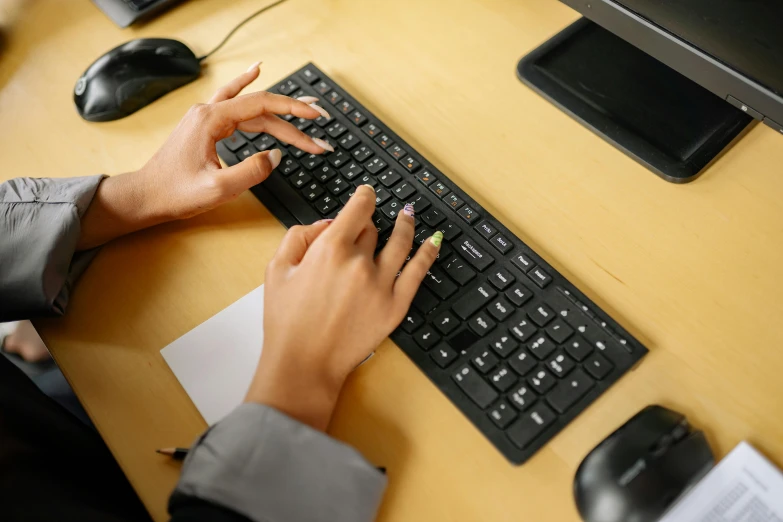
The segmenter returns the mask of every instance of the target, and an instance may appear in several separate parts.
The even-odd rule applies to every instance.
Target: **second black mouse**
[[[683,415],[654,404],[642,410],[591,451],[578,468],[574,484],[575,502],[584,522],[653,522],[658,520],[680,495],[704,476],[714,466],[714,458],[702,431],[693,431]]]
[[[79,113],[85,120],[98,122],[115,120],[128,116],[166,94],[198,78],[201,70],[199,59],[185,44],[176,40],[151,38],[133,40],[111,50],[94,62],[78,80],[74,89],[74,101]]]

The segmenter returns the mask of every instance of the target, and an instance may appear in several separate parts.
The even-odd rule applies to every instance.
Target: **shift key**
[[[478,372],[467,365],[463,365],[453,376],[453,379],[466,395],[478,405],[481,409],[485,409],[490,405],[498,398],[498,394],[483,378]]]
[[[452,309],[461,320],[466,320],[477,311],[489,303],[490,300],[498,294],[487,282],[476,286],[465,292],[453,305]]]

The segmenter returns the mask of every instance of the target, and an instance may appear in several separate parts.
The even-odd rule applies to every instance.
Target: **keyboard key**
[[[411,333],[425,323],[423,318],[416,312],[410,309],[400,325],[405,332]]]
[[[310,67],[307,67],[301,71],[300,75],[307,83],[311,85],[319,80],[319,76],[314,69]]]
[[[309,201],[314,201],[324,193],[324,189],[317,183],[313,182],[308,185],[303,191],[305,198]]]
[[[335,91],[330,91],[326,96],[327,102],[328,100],[331,104],[336,105],[342,100],[342,96],[338,93]]]
[[[432,192],[440,198],[442,198],[451,191],[441,182],[437,181],[429,186],[430,191]]]
[[[569,375],[568,378],[561,381],[548,393],[547,400],[554,410],[561,414],[566,412],[594,386],[594,381],[580,369],[577,369]]]
[[[528,382],[535,391],[539,394],[544,394],[556,384],[556,379],[548,372],[544,368],[540,368],[534,372],[532,376],[528,377]]]
[[[321,95],[325,95],[332,90],[332,86],[323,81],[319,81],[315,86],[315,90]]]
[[[308,170],[312,170],[319,166],[319,165],[323,164],[323,159],[320,155],[310,154],[300,160],[302,165]]]
[[[349,116],[349,118],[355,125],[360,127],[367,121],[367,117],[364,114],[357,110],[354,110]]]
[[[457,384],[468,397],[482,409],[486,409],[491,404],[499,397],[498,393],[486,382],[478,372],[467,365],[463,365],[454,373],[452,377]]]
[[[521,270],[526,273],[533,268],[535,264],[525,253],[518,252],[512,256],[511,260],[514,265]]]
[[[374,141],[378,144],[383,148],[385,149],[389,147],[389,146],[393,144],[393,140],[386,134],[380,134],[374,138]]]
[[[595,353],[586,359],[583,364],[585,370],[593,377],[598,380],[600,380],[607,376],[613,370],[613,365],[598,353]]]
[[[454,252],[452,247],[447,243],[442,243],[439,251],[436,257],[436,261],[441,263],[445,260],[447,260],[451,258]]]
[[[448,367],[453,361],[457,359],[458,355],[454,350],[444,343],[442,343],[430,352],[430,357],[440,368],[444,369]]]
[[[415,175],[418,180],[426,186],[429,186],[437,180],[431,172],[425,169]]]
[[[355,159],[360,162],[363,162],[372,156],[373,154],[372,150],[366,145],[362,145],[353,151],[352,154]]]
[[[382,207],[381,208],[382,213],[391,220],[395,220],[399,212],[403,207],[403,203],[395,200],[391,200]]]
[[[489,221],[485,220],[474,227],[484,238],[488,240],[497,233],[497,229]]]
[[[340,169],[340,173],[348,180],[352,180],[364,172],[362,168],[356,162],[352,161]]]
[[[388,169],[383,173],[378,176],[378,181],[386,187],[390,187],[402,179],[401,175],[392,169]]]
[[[343,166],[347,162],[351,160],[351,158],[345,151],[339,150],[330,154],[326,157],[326,161],[332,164],[333,168],[339,168]]]
[[[362,185],[367,184],[375,188],[378,184],[376,178],[368,174],[365,174],[353,180],[354,186],[358,187]]]
[[[342,147],[348,151],[352,150],[352,149],[357,146],[362,142],[354,134],[350,133],[340,138],[338,143]]]
[[[395,196],[404,201],[405,201],[417,192],[414,187],[408,182],[404,182],[394,187],[393,192]]]
[[[422,313],[426,315],[431,312],[434,308],[440,304],[440,300],[431,292],[422,286],[421,286],[413,299],[413,306]]]
[[[513,248],[513,243],[502,235],[498,234],[490,240],[490,244],[503,254],[505,254]]]
[[[238,131],[242,136],[251,141],[260,135],[262,133],[254,132],[242,131]]]
[[[458,237],[461,233],[461,231],[457,225],[450,221],[445,221],[436,228],[441,231],[444,236],[444,240],[448,241],[452,241]]]
[[[295,158],[301,158],[301,157],[306,155],[307,153],[295,147],[292,146],[288,148],[288,149],[291,155]]]
[[[491,384],[497,389],[502,392],[506,391],[516,383],[518,379],[515,373],[511,371],[506,365],[500,365],[493,370],[487,377]]]
[[[312,138],[317,138],[322,139],[326,137],[326,135],[323,130],[315,126],[312,126],[305,131],[306,134]]]
[[[494,319],[500,322],[504,321],[507,318],[514,312],[514,308],[503,298],[499,298],[494,301],[489,305],[487,309]]]
[[[528,315],[533,323],[541,327],[545,326],[555,318],[555,312],[545,304],[542,303],[528,311]]]
[[[456,247],[456,249],[473,267],[480,271],[484,270],[492,264],[494,260],[484,249],[478,246],[472,238],[464,237]]]
[[[476,272],[471,269],[465,260],[458,256],[452,256],[446,261],[444,261],[442,265],[448,275],[458,282],[459,284],[463,286],[476,277]]]
[[[552,277],[539,267],[535,267],[526,274],[541,288],[545,288],[552,280]]]
[[[404,167],[410,172],[413,173],[420,168],[421,165],[410,155],[404,158],[401,162]]]
[[[326,215],[336,208],[339,204],[338,199],[332,196],[328,195],[322,198],[316,202],[315,207],[321,214]]]
[[[284,95],[288,95],[296,91],[301,87],[292,80],[288,79],[281,83],[277,88],[278,92]]]
[[[523,305],[532,298],[533,294],[529,289],[520,283],[516,283],[510,288],[505,292],[506,297],[515,305],[519,307]]]
[[[485,312],[481,312],[470,320],[468,323],[471,329],[479,336],[483,336],[490,332],[496,325],[496,324]]]
[[[297,171],[300,167],[298,163],[292,158],[287,158],[283,160],[279,166],[278,166],[277,170],[283,174],[283,175],[288,176],[292,174]]]
[[[280,118],[288,122],[291,122],[295,117],[294,115],[290,114],[287,114],[283,115],[279,115]]]
[[[576,335],[565,345],[565,349],[568,354],[569,355],[578,361],[582,361],[593,352],[594,348],[590,344],[585,341],[580,336]]]
[[[518,413],[504,401],[501,401],[493,407],[488,414],[491,420],[501,429],[505,428],[508,425],[517,417]]]
[[[347,132],[347,127],[339,122],[335,122],[326,128],[326,134],[333,138],[338,138],[346,132]]]
[[[457,212],[460,217],[469,224],[471,224],[479,218],[479,214],[475,211],[469,206],[465,205],[459,210]]]
[[[342,112],[342,113],[347,115],[348,114],[352,111],[354,110],[354,106],[352,105],[347,101],[343,100],[342,102],[336,103],[337,109]]]
[[[382,133],[383,131],[382,129],[374,124],[371,123],[363,127],[362,128],[363,132],[365,132],[369,137],[374,138],[378,135]]]
[[[446,275],[438,266],[432,266],[425,276],[423,283],[426,287],[433,291],[440,299],[444,300],[457,292],[458,288]]]
[[[555,421],[556,417],[555,413],[547,406],[539,402],[510,426],[506,432],[510,440],[518,447],[522,449],[528,446],[551,424]]]
[[[302,97],[306,95],[305,91],[301,89],[299,89],[294,93],[290,95],[289,96],[293,98],[298,98]]]
[[[518,315],[511,323],[510,331],[520,342],[524,342],[531,338],[537,331],[536,327],[524,318]]]
[[[524,411],[534,403],[536,399],[536,395],[527,385],[523,385],[514,389],[508,396],[509,401],[514,407],[520,411]]]
[[[351,198],[355,193],[355,188],[351,188],[351,189],[345,192],[341,195],[339,197],[340,204],[344,206],[345,205],[349,202]]]
[[[381,159],[376,157],[369,161],[364,164],[364,168],[372,174],[376,174],[382,170],[387,167],[387,163]]]
[[[561,344],[565,342],[574,332],[572,328],[566,324],[561,319],[557,319],[546,328],[548,334],[556,343]]]
[[[523,347],[514,353],[508,361],[508,363],[520,376],[524,376],[531,372],[537,365],[536,359],[529,354]]]
[[[313,125],[312,121],[308,119],[304,118],[298,118],[292,122],[297,129],[304,132],[305,131]]]
[[[314,120],[313,120],[315,124],[322,128],[329,124],[332,120],[323,116],[319,116],[319,117]]]
[[[492,349],[501,357],[506,358],[519,346],[518,344],[509,333],[505,332],[497,333],[490,339],[489,344]]]
[[[376,215],[378,216],[373,216],[373,221],[379,234],[381,234],[388,230],[392,228],[393,223],[381,215]]]
[[[553,355],[549,357],[545,364],[548,369],[558,377],[562,378],[568,374],[576,365],[576,364],[571,358],[564,354],[562,350],[557,350]]]
[[[258,151],[250,144],[249,144],[239,150],[236,155],[239,161],[242,161],[254,155]]]
[[[433,234],[432,230],[425,227],[421,227],[416,230],[414,237],[414,245],[421,245]]]
[[[338,196],[344,192],[352,188],[352,185],[344,179],[340,177],[336,177],[330,181],[325,185],[325,189],[330,192],[334,195]]]
[[[318,181],[325,183],[333,178],[337,176],[337,172],[331,167],[327,165],[323,165],[313,170],[313,174]]]
[[[294,186],[295,187],[300,189],[303,188],[312,181],[312,177],[305,172],[301,171],[294,175],[289,179]]]
[[[391,198],[391,194],[386,190],[382,187],[376,187],[376,206],[380,206],[382,205]]]
[[[414,339],[419,346],[424,350],[428,350],[436,344],[441,338],[439,334],[429,325],[425,325],[413,334]]]
[[[249,142],[242,136],[238,134],[234,134],[223,140],[223,142],[226,146],[231,152],[235,152],[244,146]]]
[[[466,292],[452,305],[452,309],[459,318],[466,320],[477,311],[487,305],[491,299],[495,297],[497,293],[492,287],[486,284],[480,284]]]
[[[440,333],[444,335],[447,335],[459,327],[459,321],[450,311],[446,311],[434,319],[433,323]]]
[[[431,227],[435,227],[446,219],[442,212],[434,208],[432,208],[426,212],[422,215],[422,219],[425,223]]]
[[[506,288],[515,281],[515,277],[507,270],[501,267],[493,270],[490,276],[489,275],[489,280],[494,286],[500,290],[504,290]]]
[[[529,342],[527,346],[528,351],[536,357],[542,360],[550,355],[556,349],[556,345],[544,335],[539,335]]]
[[[476,369],[483,374],[487,374],[490,370],[496,366],[498,362],[497,358],[491,350],[483,350],[483,349],[474,353],[471,357],[471,362]]]
[[[452,192],[444,197],[443,200],[449,207],[455,210],[459,209],[465,202],[457,196]]]
[[[388,146],[387,150],[395,159],[399,161],[407,155],[407,151],[406,151],[396,144],[392,144]]]

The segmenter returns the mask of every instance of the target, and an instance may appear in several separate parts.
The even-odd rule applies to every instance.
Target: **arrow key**
[[[433,328],[431,325],[426,325],[418,330],[413,336],[416,342],[423,350],[427,351],[439,341],[441,337]]]
[[[417,313],[411,309],[403,320],[400,326],[401,326],[404,331],[408,333],[411,333],[422,325],[424,322],[423,318]]]
[[[504,365],[501,365],[492,372],[488,377],[488,379],[492,385],[500,391],[503,392],[507,390],[517,382],[517,378],[514,372]]]
[[[446,311],[434,319],[433,322],[435,326],[443,335],[447,335],[457,328],[460,324],[458,320],[450,311]]]
[[[440,368],[444,369],[448,367],[458,356],[456,352],[444,343],[442,343],[430,352],[430,357]]]

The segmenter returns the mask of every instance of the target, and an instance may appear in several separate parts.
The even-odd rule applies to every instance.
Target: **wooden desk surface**
[[[191,104],[208,98],[213,90],[257,60],[265,60],[258,88],[264,88],[312,59],[649,346],[650,355],[522,468],[509,465],[389,340],[374,359],[355,373],[342,396],[330,432],[389,469],[390,484],[380,513],[380,521],[565,521],[578,519],[571,498],[572,475],[584,455],[607,434],[646,404],[658,402],[680,410],[705,431],[719,456],[745,438],[783,465],[783,416],[778,405],[783,393],[783,275],[783,140],[771,130],[759,125],[697,181],[682,187],[663,182],[523,86],[515,77],[516,60],[575,19],[576,14],[555,0],[399,0],[393,1],[291,0],[248,25],[209,64],[203,78],[125,120],[106,124],[89,124],[78,118],[70,98],[75,80],[92,61],[114,45],[139,36],[166,36],[182,39],[199,52],[209,49],[238,21],[263,3],[252,0],[192,0],[138,29],[119,30],[86,0],[0,0],[0,23],[6,41],[0,57],[0,176],[72,176],[133,170],[150,157]],[[160,349],[263,282],[264,268],[285,230],[249,193],[234,203],[187,222],[171,224],[128,237],[105,247],[76,288],[67,318],[36,323],[68,379],[154,518],[164,521],[166,500],[178,476],[178,466],[153,454],[154,447],[189,444],[206,426],[159,354]]]

